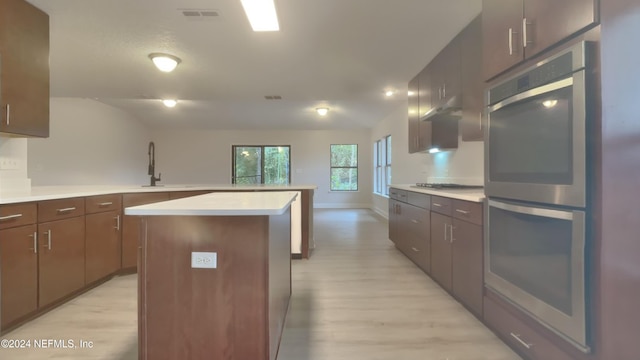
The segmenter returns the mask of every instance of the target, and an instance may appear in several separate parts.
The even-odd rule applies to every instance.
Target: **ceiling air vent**
[[[270,100],[281,100],[282,98],[281,96],[277,95],[269,95],[265,96],[265,99]]]
[[[221,15],[219,11],[215,9],[178,9],[182,14],[184,16],[190,20],[215,20],[221,18]]]

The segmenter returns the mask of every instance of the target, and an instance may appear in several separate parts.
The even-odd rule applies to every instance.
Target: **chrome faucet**
[[[148,171],[148,175],[150,175],[150,186],[156,186],[156,181],[161,181],[161,173],[159,173],[159,175],[156,179],[155,174],[155,146],[154,142],[150,142],[149,145],[148,150],[149,160]]]

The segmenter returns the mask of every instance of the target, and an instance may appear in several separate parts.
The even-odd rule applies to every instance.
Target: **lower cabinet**
[[[452,246],[450,234],[450,229],[452,225],[451,217],[431,211],[431,218],[431,277],[437,282],[448,292],[452,292],[452,270],[453,266],[452,259]]]
[[[477,315],[483,314],[483,235],[481,226],[454,218],[452,221],[452,247],[451,251],[452,265],[451,279],[452,289],[452,293],[463,303]]]
[[[0,329],[4,329],[17,320],[37,310],[38,304],[38,281],[37,226],[33,224],[4,230],[0,230],[0,286],[1,301]]]
[[[430,269],[430,239],[428,235],[430,230],[430,226],[429,211],[410,204],[399,204],[400,212],[400,217],[399,226],[402,230],[402,241],[397,246],[402,252],[425,272],[429,273]]]
[[[123,216],[122,225],[122,250],[121,265],[122,269],[137,269],[137,264],[138,252],[140,233],[140,217],[134,216]],[[169,200],[169,192],[153,192],[151,193],[135,193],[123,194],[122,202],[123,208],[142,205]]]
[[[119,211],[111,211],[107,212],[86,215],[86,262],[85,273],[86,283],[88,284],[101,279],[114,273],[120,269],[120,239],[121,215]]]
[[[39,263],[38,279],[39,289],[39,307],[44,307],[83,287],[85,283],[85,220],[84,216],[38,224],[39,252],[38,264]]]

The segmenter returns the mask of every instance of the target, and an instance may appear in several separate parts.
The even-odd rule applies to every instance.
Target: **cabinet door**
[[[450,240],[451,217],[439,214],[431,211],[431,258],[430,275],[446,290],[451,292],[452,286],[452,248]]]
[[[0,329],[4,329],[10,324],[37,309],[38,274],[37,235],[37,228],[35,224],[0,231],[0,286],[1,321]]]
[[[484,101],[481,58],[482,60],[482,19],[479,14],[463,31],[461,37],[462,84],[463,102],[463,117],[460,121],[460,129],[462,140],[467,141],[483,140],[483,109]]]
[[[115,273],[120,267],[120,236],[121,218],[119,210],[86,215],[86,250],[85,271],[86,283],[88,284]]]
[[[396,232],[397,224],[397,217],[396,213],[397,205],[397,200],[390,199],[389,202],[388,219],[388,224],[389,238],[392,242],[396,243],[398,239],[397,238],[397,230]]]
[[[526,30],[525,34],[527,41],[525,45],[525,57],[531,57],[598,21],[596,9],[595,0],[564,0],[560,1],[550,0],[525,0],[524,5],[524,18],[526,22]]]
[[[135,269],[137,266],[138,251],[140,234],[140,216],[128,216],[124,215],[122,223],[122,252],[121,267],[124,269]],[[159,193],[135,193],[123,195],[123,208],[134,206],[169,200],[169,193],[165,192]]]
[[[475,313],[480,316],[482,315],[483,283],[483,247],[482,228],[481,226],[457,219],[453,219],[452,238],[452,292],[461,302],[467,306]]]
[[[425,115],[432,107],[432,85],[430,67],[426,67],[419,73],[419,118]],[[425,121],[420,121],[418,118],[418,147],[419,151],[424,151],[429,149],[432,145],[432,133],[431,122]]]
[[[38,225],[39,251],[39,307],[43,307],[85,286],[85,218],[82,216],[73,218],[40,224]]]
[[[524,52],[522,46],[522,25],[524,6],[523,0],[483,0],[482,24],[483,40],[483,72],[485,80],[491,78],[513,66],[524,59]]]
[[[414,153],[419,151],[419,110],[420,106],[419,99],[419,75],[411,80],[408,85],[408,91],[413,94],[408,96],[408,139],[409,153]]]
[[[445,104],[455,96],[461,96],[462,87],[461,82],[461,34],[459,34],[446,46],[438,56],[440,60],[438,64],[442,77],[442,94],[441,105]]]
[[[407,251],[407,256],[413,260],[421,269],[428,273],[430,270],[430,220],[429,211],[409,204],[404,204],[403,223],[406,229],[405,232],[408,242]]]
[[[0,132],[30,136],[49,137],[49,16],[24,0],[2,0],[0,4],[0,73],[2,78],[1,87],[1,114]]]

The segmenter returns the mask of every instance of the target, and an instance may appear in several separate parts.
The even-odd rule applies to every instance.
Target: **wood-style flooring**
[[[296,260],[293,264],[293,293],[278,360],[512,360],[521,359],[492,333],[397,250],[388,239],[386,221],[369,210],[315,210],[315,249],[310,260]],[[5,335],[1,339],[32,339],[31,349],[0,349],[0,360],[73,359],[137,360],[137,279],[134,274],[115,278],[33,321]],[[93,342],[93,348],[64,349],[60,348],[33,348],[34,339],[73,340],[76,346],[81,340]]]

